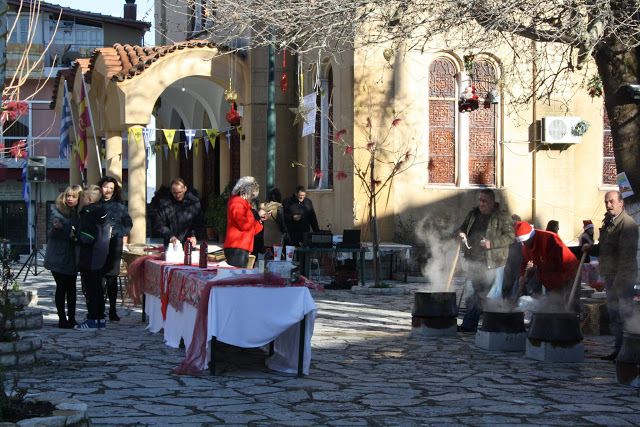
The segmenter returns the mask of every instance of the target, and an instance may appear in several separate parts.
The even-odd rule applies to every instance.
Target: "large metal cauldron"
[[[616,360],[616,373],[617,379],[620,384],[640,386],[640,334],[631,333],[625,330],[623,337],[623,344]]]
[[[640,334],[631,333],[626,330],[623,335],[623,341],[621,349],[617,357],[616,361],[636,364],[640,364]]]
[[[566,312],[546,313],[543,312],[539,313],[534,313],[532,319],[530,328],[527,339],[534,340],[552,342],[580,342],[583,338],[580,328],[578,315],[575,313]]]
[[[517,311],[489,311],[485,310],[483,313],[483,318],[481,330],[488,332],[516,333],[525,332],[524,317],[524,313]]]
[[[458,313],[456,302],[456,292],[416,292],[414,295],[414,306],[412,315],[416,317],[432,318],[449,317],[457,317]]]

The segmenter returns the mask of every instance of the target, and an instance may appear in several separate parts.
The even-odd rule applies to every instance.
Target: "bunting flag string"
[[[199,152],[199,148],[200,138],[195,138],[193,142],[194,144],[194,152],[196,156],[197,156]]]
[[[206,133],[209,139],[209,141],[213,149],[215,149],[216,140],[219,134],[219,131],[216,129],[208,129],[207,128]]]
[[[163,148],[165,160],[168,161],[168,156],[169,148],[170,147],[166,146],[161,147]]]
[[[185,135],[186,135],[188,148],[190,150],[192,149],[193,141],[196,134],[196,130],[190,129],[188,129],[184,131]]]
[[[227,141],[229,150],[231,149],[230,145],[231,141],[231,130],[227,130],[225,134],[226,136]]]
[[[172,149],[172,147],[176,131],[172,129],[163,129],[163,133],[167,142],[169,149]]]
[[[151,138],[154,132],[155,131],[151,128],[145,127],[146,128],[142,128],[143,135],[146,147],[150,147],[151,145]]]
[[[132,136],[136,143],[136,147],[140,145],[140,141],[142,138],[142,128],[137,127],[133,127],[129,129],[130,136],[129,134],[129,140],[130,142],[132,138]]]

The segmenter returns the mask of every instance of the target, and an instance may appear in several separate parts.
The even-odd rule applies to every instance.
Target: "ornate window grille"
[[[610,124],[606,110],[603,107],[603,165],[602,178],[604,186],[613,186],[617,185],[617,168],[615,162],[612,137]]]

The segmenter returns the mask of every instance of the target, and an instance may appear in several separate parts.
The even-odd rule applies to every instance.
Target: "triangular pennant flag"
[[[172,149],[172,146],[174,141],[175,133],[176,131],[172,129],[163,129],[163,132],[168,145],[169,149]]]
[[[194,152],[197,157],[199,150],[200,138],[194,138]]]
[[[179,150],[179,144],[174,144],[173,146],[173,150],[176,162],[178,160]]]
[[[208,155],[209,145],[209,141],[210,141],[208,136],[206,135],[205,134],[203,138],[203,142],[205,149],[206,155]]]
[[[209,141],[213,149],[214,148],[215,150],[215,145],[217,137],[218,137],[219,133],[218,129],[206,129],[206,132],[209,139]]]
[[[138,127],[133,127],[135,128],[130,128],[129,135],[129,144],[133,136],[137,146],[139,146],[140,141],[142,138],[142,129]]]
[[[241,142],[242,140],[242,126],[237,126],[236,129],[239,134],[240,140]]]
[[[169,147],[166,145],[162,147],[164,152],[165,161],[169,160],[168,159],[168,157]]]
[[[142,130],[145,143],[145,146],[150,147],[151,136],[153,135],[154,129],[145,127]]]
[[[228,145],[229,150],[230,150],[231,136],[231,130],[227,130],[225,133]]]
[[[194,138],[196,134],[196,130],[190,129],[188,129],[184,131],[187,139],[185,146],[188,146],[188,149],[191,150],[192,148]]]
[[[184,145],[185,157],[186,158],[188,158],[188,154],[189,148],[186,142],[182,145]]]

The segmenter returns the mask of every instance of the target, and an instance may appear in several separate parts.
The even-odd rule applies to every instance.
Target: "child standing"
[[[82,187],[73,184],[57,197],[55,205],[52,209],[47,233],[48,237],[47,248],[44,260],[44,267],[51,271],[56,283],[55,300],[59,320],[58,328],[73,329],[77,324],[75,317],[77,272],[75,256],[75,246],[71,237],[72,229],[78,226],[78,218],[77,209],[79,200],[82,195]],[[65,312],[65,299],[67,304],[68,316]]]
[[[110,236],[109,227],[107,221],[107,214],[104,206],[98,203],[102,195],[100,187],[92,185],[84,189],[79,212],[79,227],[75,234],[76,245],[76,262],[81,275],[82,290],[86,299],[87,309],[87,319],[75,329],[86,330],[106,327],[104,295],[101,282],[101,271],[103,267],[108,253]]]

